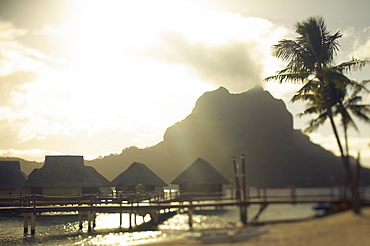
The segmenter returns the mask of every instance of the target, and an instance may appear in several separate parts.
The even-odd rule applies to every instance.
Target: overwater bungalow
[[[84,161],[83,156],[46,156],[44,166],[38,169],[35,169],[29,176],[23,187],[23,193],[28,194],[57,195],[69,195],[99,193],[99,187],[104,187],[104,183],[96,177],[94,175],[88,168],[84,166]]]
[[[165,182],[145,165],[144,163],[134,162],[123,172],[116,177],[116,178],[111,181],[111,185],[116,187],[116,191],[123,191],[156,192],[162,192],[164,186],[169,186]]]
[[[90,172],[100,181],[102,186],[98,188],[100,189],[99,190],[100,194],[104,195],[108,195],[112,194],[113,191],[112,190],[110,187],[110,183],[108,179],[107,179],[94,168],[95,167],[89,166],[84,167]]]
[[[192,193],[196,196],[222,196],[223,192],[223,185],[231,183],[220,173],[208,162],[201,158],[196,159],[191,166],[190,166],[171,182],[171,184],[179,185],[180,194]]]
[[[20,166],[20,162],[18,161],[0,161],[0,196],[3,195],[19,194],[20,192],[20,188],[26,180],[27,179],[27,175],[26,175],[21,171]]]

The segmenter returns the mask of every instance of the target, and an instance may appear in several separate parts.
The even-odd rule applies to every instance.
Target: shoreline
[[[284,246],[288,245],[307,246],[325,245],[346,246],[355,246],[370,245],[370,207],[363,207],[361,215],[356,215],[351,211],[345,211],[318,217],[304,219],[296,221],[277,221],[263,222],[263,225],[258,225],[269,230],[268,234],[238,242],[222,243],[213,243],[209,245],[217,246],[227,246],[225,245],[240,246],[244,245],[253,246]],[[182,239],[165,240],[158,242],[153,242],[142,244],[148,246],[171,245],[189,246],[194,245],[203,245],[203,243],[186,238],[180,238]]]

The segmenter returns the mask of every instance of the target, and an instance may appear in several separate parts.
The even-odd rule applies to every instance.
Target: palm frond
[[[315,99],[315,95],[311,94],[299,94],[297,93],[292,97],[293,98],[289,101],[293,103],[299,101],[314,101]]]
[[[318,117],[309,121],[309,125],[304,131],[304,132],[309,133],[315,131],[319,126],[323,125],[326,120],[327,114],[326,116],[322,114]]]
[[[368,64],[370,64],[370,59],[358,59],[352,58],[350,61],[344,62],[338,65],[333,67],[333,68],[341,73],[347,73],[353,71],[358,71]]]
[[[273,46],[273,52],[272,54],[276,57],[284,61],[289,61],[293,58],[299,55],[299,48],[300,50],[299,44],[297,44],[294,40],[290,40],[284,39],[280,41],[279,40],[278,44]]]
[[[341,117],[342,126],[343,126],[346,131],[350,125],[352,127],[357,131],[358,131],[357,125],[355,123],[353,119],[349,113],[347,109],[349,108],[345,107],[344,106],[343,104],[339,104],[337,108],[336,106],[336,110],[335,114],[338,115],[342,116]]]
[[[288,82],[297,83],[301,83],[305,80],[306,76],[305,75],[293,74],[276,74],[278,75],[271,76],[264,79],[265,82],[272,81],[276,81],[279,83]]]
[[[352,114],[356,116],[357,118],[366,123],[369,123],[370,125],[370,105],[368,104],[364,105],[351,105],[349,108]]]
[[[302,112],[296,115],[299,117],[301,117],[312,114],[319,114],[318,118],[322,118],[326,119],[326,118],[328,115],[327,114],[325,110],[324,112],[322,108],[317,108],[319,107],[312,106],[307,108]]]

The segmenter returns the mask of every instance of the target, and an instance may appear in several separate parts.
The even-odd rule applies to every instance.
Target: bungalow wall
[[[99,193],[101,196],[105,196],[104,197],[113,195],[113,190],[109,187],[100,187],[99,189]]]
[[[116,191],[131,192],[136,192],[136,186],[138,185],[129,185],[123,184],[119,184],[117,185],[116,186]],[[160,186],[148,185],[144,187],[146,188],[145,191],[148,192],[163,192],[163,186]]]
[[[99,188],[97,187],[24,187],[23,190],[23,194],[34,194],[49,195],[56,196],[69,195],[88,194],[95,193],[99,193]]]
[[[13,189],[4,189],[0,190],[0,196],[7,196],[12,194]]]
[[[70,187],[66,188],[56,187],[43,187],[41,193],[43,195],[74,195],[81,194],[81,187]]]
[[[180,194],[183,193],[193,192],[196,193],[204,193],[199,195],[205,196],[209,195],[210,196],[222,196],[223,189],[223,185],[221,184],[180,184],[179,188],[180,190]],[[198,194],[193,194],[196,195]]]

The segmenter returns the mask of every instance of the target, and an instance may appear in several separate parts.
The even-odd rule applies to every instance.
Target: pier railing
[[[125,204],[141,202],[146,202],[150,203],[155,202],[160,202],[165,200],[164,194],[156,193],[149,193],[145,194],[135,193],[119,193],[115,196],[104,196],[97,194],[90,194],[61,195],[26,194],[22,195],[14,195],[0,196],[0,207],[24,207],[36,205],[39,206],[62,205],[88,205],[111,204]]]
[[[100,194],[82,194],[57,196],[34,194],[30,194],[14,196],[0,196],[0,213],[16,213],[23,214],[24,218],[24,233],[28,233],[28,220],[31,219],[31,234],[35,234],[36,219],[36,215],[45,212],[78,212],[79,218],[79,226],[82,230],[82,217],[87,215],[88,225],[88,230],[94,229],[96,213],[120,213],[120,218],[119,226],[122,226],[122,213],[128,213],[130,229],[132,228],[132,223],[131,215],[137,216],[143,216],[149,214],[154,224],[158,224],[160,215],[175,213],[180,210],[187,213],[189,217],[189,226],[192,227],[194,210],[209,207],[219,208],[225,206],[238,206],[240,209],[240,215],[241,221],[245,224],[249,223],[252,224],[257,223],[259,216],[269,204],[324,203],[328,203],[330,208],[347,209],[346,205],[348,200],[346,196],[347,192],[338,188],[328,189],[324,192],[318,192],[318,189],[308,190],[292,188],[290,189],[276,189],[255,188],[251,189],[246,189],[242,199],[233,190],[229,190],[227,194],[218,192],[191,192],[179,194],[176,191],[171,194],[158,192],[146,193],[136,193],[132,192],[126,193],[120,192],[110,196],[103,196]],[[359,191],[362,204],[370,205],[370,189],[362,189]],[[259,211],[252,219],[248,219],[247,211],[247,207],[253,204],[261,205]]]
[[[326,188],[325,190],[315,189],[302,189],[298,188],[284,189],[250,188],[246,192],[246,199],[241,199],[236,196],[234,189],[227,192],[190,192],[178,194],[177,192],[168,193],[158,192],[145,193],[127,192],[119,192],[114,195],[104,196],[100,194],[86,194],[64,195],[50,195],[32,194],[16,195],[0,196],[0,207],[21,207],[44,206],[65,206],[69,205],[74,206],[111,206],[128,205],[134,203],[139,203],[144,206],[153,204],[162,205],[173,203],[193,202],[196,204],[204,203],[217,204],[232,204],[237,205],[241,203],[253,204],[272,203],[306,203],[329,202],[344,202],[349,201],[348,192],[342,188]],[[359,191],[362,204],[370,204],[370,189],[363,188]]]

